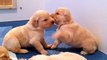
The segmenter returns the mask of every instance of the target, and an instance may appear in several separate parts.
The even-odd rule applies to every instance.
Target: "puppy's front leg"
[[[55,49],[61,42],[59,40],[55,40],[51,48],[51,49]]]
[[[45,51],[41,43],[40,44],[40,40],[35,39],[37,38],[33,38],[30,40],[30,44],[36,48],[38,52],[41,52],[39,53],[47,55],[48,53],[46,50]]]
[[[54,40],[54,42],[51,48],[52,49],[56,48],[61,42],[59,39],[61,34],[62,33],[58,30],[59,31],[56,31],[52,37]]]
[[[47,48],[51,48],[52,45],[51,44],[47,44],[44,38],[42,38],[41,42],[44,47]]]

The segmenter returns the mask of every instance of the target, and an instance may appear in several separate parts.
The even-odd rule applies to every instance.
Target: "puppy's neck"
[[[61,27],[62,26],[66,24],[61,24],[57,26],[59,27],[56,29],[60,29]]]
[[[27,28],[33,31],[40,31],[44,32],[44,29],[39,27],[35,27],[31,25],[27,24],[26,23]]]
[[[60,29],[63,25],[70,24],[74,23],[74,21],[70,21],[70,22],[64,24],[60,24],[58,25],[58,29]]]

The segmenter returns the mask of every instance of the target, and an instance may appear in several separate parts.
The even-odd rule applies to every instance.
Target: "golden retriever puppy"
[[[98,47],[98,40],[90,31],[83,27],[78,24],[79,23],[74,22],[72,16],[70,15],[70,11],[66,8],[60,8],[56,10],[54,14],[50,15],[55,19],[55,23],[59,26],[58,27],[57,31],[53,34],[53,39],[55,40],[51,48],[54,49],[55,48],[62,42],[71,46],[78,48],[83,48],[83,51],[81,51],[81,54],[86,55],[87,54],[91,54],[95,52]]]
[[[46,28],[50,28],[54,23],[54,21],[48,13],[47,11],[43,10],[39,10],[37,11],[32,15],[30,19],[27,23],[28,24],[26,24],[22,26],[16,27],[9,31],[5,36],[3,42],[3,46],[4,46],[9,50],[16,53],[26,53],[29,51],[25,49],[21,49],[24,48],[32,46],[36,49],[38,49],[36,50],[42,54],[48,54],[48,53],[45,49],[44,51],[43,45],[45,48],[49,48],[52,46],[47,44],[46,43],[44,37],[44,31]]]
[[[0,60],[12,60],[9,56],[8,51],[5,47],[1,46],[0,47]]]
[[[28,60],[48,60],[49,57],[46,55],[35,55],[37,56],[33,56]]]
[[[37,55],[30,58],[29,60],[87,60],[87,59],[80,55],[75,53],[65,52],[61,52],[61,53],[54,55],[47,56],[45,55]]]

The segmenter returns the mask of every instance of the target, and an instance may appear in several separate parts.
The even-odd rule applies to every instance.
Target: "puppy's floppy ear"
[[[34,27],[38,27],[39,17],[35,17],[37,18],[33,20],[35,21],[32,22],[32,24]]]
[[[38,27],[39,17],[37,15],[36,17],[32,17],[30,18],[30,22],[33,27]]]
[[[65,15],[66,20],[69,22],[71,22],[72,17],[69,15]]]

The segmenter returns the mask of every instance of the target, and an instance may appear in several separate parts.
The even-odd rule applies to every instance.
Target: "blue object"
[[[13,28],[11,27],[14,27],[25,24],[27,21],[21,21],[17,22],[8,22],[10,23],[5,22],[7,23],[3,22],[1,23],[0,21],[0,27],[1,25],[0,30],[0,46],[2,43],[2,41],[5,34],[11,29]],[[61,53],[59,52],[73,52],[79,54],[81,50],[81,49],[72,48],[71,46],[68,46],[62,43],[62,44],[59,45],[58,48],[52,50],[50,49],[46,49],[49,53],[49,55]],[[107,60],[107,55],[106,55],[103,53],[97,50],[95,54],[83,56],[87,58],[87,60]],[[47,29],[46,28],[45,35],[44,36],[46,41],[48,44],[52,44],[54,40],[53,41],[51,37],[52,35],[55,31],[56,30],[56,26],[51,27],[53,28]],[[29,52],[30,53],[24,54],[16,54],[18,59],[23,58],[27,59],[33,56],[34,55],[35,55],[39,54],[36,49],[35,50],[32,46],[31,48],[28,48]]]

